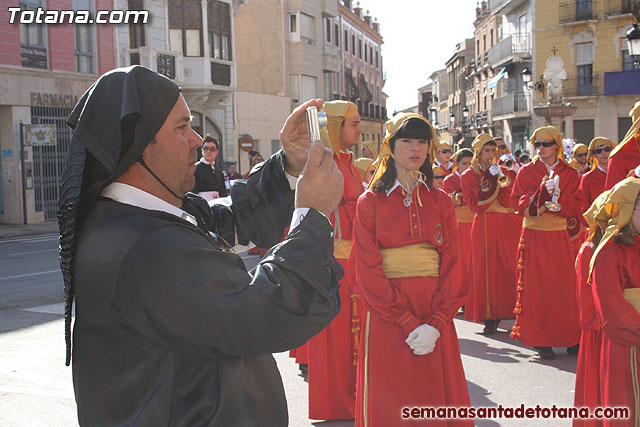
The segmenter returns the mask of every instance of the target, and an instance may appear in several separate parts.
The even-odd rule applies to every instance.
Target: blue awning
[[[503,68],[499,73],[490,80],[487,87],[490,89],[496,87],[499,81],[506,73],[506,68]]]
[[[640,70],[629,70],[631,71],[611,72],[606,72],[604,75],[604,96],[625,95],[636,95],[640,94]]]

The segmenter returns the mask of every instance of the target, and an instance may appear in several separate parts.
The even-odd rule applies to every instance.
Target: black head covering
[[[65,315],[66,365],[70,365],[71,351],[71,312],[74,295],[73,265],[76,241],[76,232],[84,218],[88,215],[100,191],[119,176],[141,157],[142,152],[155,136],[178,100],[181,88],[169,79],[144,67],[134,66],[112,70],[102,75],[83,95],[66,122],[74,130],[60,190],[58,217],[60,233],[60,263],[64,281]]]

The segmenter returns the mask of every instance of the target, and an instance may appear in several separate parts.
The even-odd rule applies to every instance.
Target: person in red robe
[[[360,327],[359,298],[349,279],[350,275],[346,274],[340,282],[341,309],[339,313],[325,329],[308,341],[309,418],[323,420],[353,419],[355,403],[357,350]],[[328,125],[323,136],[326,144],[330,144],[334,153],[334,160],[344,179],[344,191],[337,212],[330,219],[336,231],[334,255],[338,262],[346,269],[352,245],[352,232],[357,200],[363,190],[361,177],[353,162],[353,154],[348,150],[358,143],[362,130],[356,105],[347,101],[332,101],[324,103],[323,110],[327,115]]]
[[[453,148],[449,143],[443,142],[440,146],[436,154],[434,164],[442,167],[446,175],[452,173],[453,167],[453,163],[451,160],[453,153]]]
[[[632,125],[623,139],[612,152],[609,158],[607,177],[605,184],[605,190],[611,189],[616,183],[626,178],[630,172],[640,165],[640,101],[637,101],[629,114],[633,121]]]
[[[461,254],[462,259],[467,260],[471,260],[471,228],[475,214],[471,209],[463,196],[461,184],[461,174],[470,167],[474,152],[467,148],[463,148],[456,153],[452,158],[454,164],[452,173],[446,176],[444,180],[442,189],[450,195],[455,206],[456,218],[457,222]],[[468,262],[463,262],[461,265],[464,277],[471,281],[471,270]],[[466,312],[466,306],[471,307],[472,296],[471,291],[467,300],[462,308],[465,312],[465,319],[472,320],[471,312]]]
[[[576,281],[575,260],[570,247],[570,233],[580,229],[577,217],[581,213],[582,199],[579,189],[580,178],[578,172],[565,163],[561,133],[551,125],[536,129],[531,138],[537,153],[533,161],[523,166],[518,173],[511,196],[512,204],[517,214],[524,217],[518,252],[518,266],[517,299],[515,307],[516,319],[511,336],[520,339],[524,345],[535,347],[541,359],[551,359],[555,357],[552,347],[567,347],[570,353],[577,354],[577,345],[580,340],[580,328],[575,285]]]
[[[443,182],[445,178],[447,175],[444,168],[435,164],[432,165],[433,179],[433,187],[440,189],[442,189]]]
[[[475,322],[485,322],[484,335],[496,334],[500,319],[512,319],[516,295],[516,258],[518,242],[522,221],[514,212],[509,200],[516,174],[512,171],[495,163],[497,145],[492,136],[486,133],[480,133],[472,143],[475,153],[470,167],[461,175],[461,184],[464,197],[475,215],[471,228],[472,296],[471,313],[467,314]]]
[[[602,231],[594,219],[594,215],[602,206],[607,194],[600,194],[584,215],[584,218],[589,225],[589,236],[583,244],[576,259],[577,292],[578,298],[581,333],[581,337],[576,372],[574,407],[587,407],[593,409],[601,407],[599,374],[600,370],[600,352],[602,340],[601,328],[602,323],[598,317],[593,296],[593,291],[589,278],[589,265],[596,248],[602,237]],[[590,427],[597,427],[602,426],[602,421],[594,419],[573,419],[573,426]]]
[[[358,371],[355,427],[384,427],[404,425],[408,420],[402,418],[402,408],[414,406],[440,407],[445,406],[468,407],[470,403],[453,317],[465,300],[469,289],[462,273],[454,206],[448,194],[431,186],[432,172],[428,154],[435,155],[437,135],[430,123],[419,114],[400,113],[387,123],[387,131],[371,186],[358,200],[354,230],[353,258],[357,285],[365,308]],[[473,425],[473,420],[443,420],[442,425]],[[430,421],[420,420],[422,426]]]
[[[595,212],[594,217],[603,231],[603,236],[591,260],[591,279],[596,310],[602,322],[602,337],[599,379],[601,407],[627,407],[631,413],[629,419],[611,420],[603,420],[603,425],[640,425],[640,381],[638,377],[640,366],[638,352],[640,345],[640,245],[640,179],[632,177],[625,179],[617,184],[607,193],[600,209]]]
[[[587,210],[595,200],[604,190],[608,166],[608,159],[615,146],[614,142],[607,138],[601,137],[595,137],[589,145],[588,154],[588,161],[591,166],[591,170],[581,176],[581,180],[580,187],[585,203],[583,212]]]
[[[572,160],[568,164],[582,175],[583,174],[590,170],[590,165],[588,161],[588,147],[584,144],[580,143],[576,143],[572,148]]]

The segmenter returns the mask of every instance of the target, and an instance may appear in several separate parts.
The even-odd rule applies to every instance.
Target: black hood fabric
[[[74,295],[73,270],[77,230],[80,224],[89,213],[100,191],[119,176],[140,158],[143,151],[160,129],[179,97],[181,90],[173,81],[142,66],[133,66],[111,70],[101,76],[83,95],[66,122],[74,131],[72,137],[66,166],[63,174],[58,205],[58,220],[60,231],[60,263],[64,281],[65,307],[65,338],[67,346],[66,365],[70,364],[71,350],[71,311]]]

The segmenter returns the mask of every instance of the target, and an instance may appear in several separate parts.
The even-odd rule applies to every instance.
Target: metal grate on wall
[[[56,124],[56,146],[33,146],[33,166],[35,201],[35,211],[43,211],[45,221],[56,220],[57,206],[60,184],[65,166],[71,138],[72,131],[66,123],[66,119],[71,113],[72,109],[68,108],[42,107],[31,107],[31,124]]]

